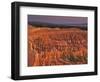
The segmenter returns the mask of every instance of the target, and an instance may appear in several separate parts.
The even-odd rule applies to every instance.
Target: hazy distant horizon
[[[34,22],[32,23],[37,22],[43,23],[41,22],[45,23],[54,24],[69,25],[75,25],[86,24],[87,26],[88,18],[86,17],[79,17],[65,16],[55,16],[41,15],[28,15],[28,22]]]

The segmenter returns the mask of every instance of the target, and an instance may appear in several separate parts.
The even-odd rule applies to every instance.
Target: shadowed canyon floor
[[[83,64],[87,64],[87,60],[88,56],[87,51],[87,30],[83,30],[78,28],[62,28],[62,29],[57,27],[55,28],[44,27],[40,28],[42,27],[37,27],[29,25],[28,26],[28,66],[45,66],[62,65],[70,65]]]

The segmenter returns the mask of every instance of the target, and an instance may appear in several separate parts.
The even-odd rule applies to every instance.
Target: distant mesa
[[[34,26],[43,28],[41,27],[45,27],[53,28],[57,27],[62,29],[65,28],[78,28],[83,30],[87,30],[87,24],[56,24],[52,23],[40,22],[28,22],[28,24]]]

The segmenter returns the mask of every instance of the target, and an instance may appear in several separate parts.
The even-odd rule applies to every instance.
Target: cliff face
[[[80,29],[76,28],[65,28],[61,29],[57,27],[55,28],[44,27],[40,28],[42,27],[37,27],[29,25],[28,28],[28,66],[42,66],[59,65],[69,65],[73,64],[71,65],[80,64],[85,64],[89,63],[87,61],[87,54],[88,56],[87,49],[87,31],[85,30]]]

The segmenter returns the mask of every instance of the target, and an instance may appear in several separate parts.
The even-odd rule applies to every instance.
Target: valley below
[[[54,27],[56,28],[42,27],[42,28],[38,26],[38,27],[30,25],[28,25],[28,66],[45,66],[66,65],[72,65],[85,64],[89,63],[87,62],[88,56],[87,49],[88,45],[86,44],[88,44],[87,37],[88,39],[87,34],[87,30],[83,30],[78,28],[73,27],[75,28],[64,28]]]

